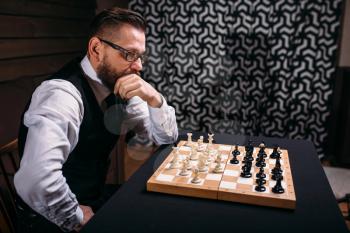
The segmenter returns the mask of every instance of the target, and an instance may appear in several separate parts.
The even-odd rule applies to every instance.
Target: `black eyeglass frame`
[[[142,64],[144,64],[147,60],[147,55],[145,54],[140,54],[133,52],[130,51],[114,43],[104,39],[97,37],[99,40],[105,43],[114,49],[122,53],[125,60],[129,62],[134,62],[138,60],[140,58]]]

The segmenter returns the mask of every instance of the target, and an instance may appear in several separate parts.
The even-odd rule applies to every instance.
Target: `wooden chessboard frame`
[[[240,190],[241,189],[232,190],[220,187],[221,179],[216,187],[215,182],[209,185],[198,185],[190,183],[160,181],[156,179],[165,170],[168,163],[169,164],[173,156],[174,150],[171,151],[167,157],[150,178],[147,183],[147,190],[149,191],[186,196],[213,199],[236,202],[256,205],[290,209],[295,209],[296,205],[296,199],[293,182],[290,164],[289,162],[288,151],[282,149],[281,159],[283,159],[283,167],[282,165],[285,187],[286,185],[286,192],[282,194],[268,193],[262,193],[254,191]],[[227,147],[228,145],[232,148],[225,162],[225,168],[229,164],[228,160],[232,158],[231,152],[234,148],[233,145],[219,144],[212,144],[212,147],[217,148],[221,146]],[[179,141],[178,147],[184,146],[187,141]],[[241,153],[245,150],[243,146],[239,146]],[[255,162],[253,162],[253,167],[255,167]],[[184,180],[189,178],[183,177]],[[271,155],[268,152],[267,156]],[[223,179],[224,175],[220,178]],[[271,150],[271,148],[265,148]]]

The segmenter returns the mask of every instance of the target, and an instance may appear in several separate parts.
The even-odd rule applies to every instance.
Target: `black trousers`
[[[64,233],[59,227],[48,220],[33,210],[17,195],[16,202],[17,222],[17,233]],[[90,204],[90,205],[93,210],[95,214],[101,206],[118,190],[120,186],[116,185],[105,185],[104,189],[100,198]],[[76,231],[71,231],[74,232]]]

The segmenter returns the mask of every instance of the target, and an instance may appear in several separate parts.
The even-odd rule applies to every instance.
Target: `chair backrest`
[[[15,232],[15,221],[16,217],[15,208],[15,193],[16,193],[13,182],[13,178],[15,173],[18,169],[19,160],[18,151],[18,144],[17,139],[0,148],[0,199],[1,197],[0,204],[0,208],[1,216],[0,222],[4,222],[6,226],[3,224],[0,225],[0,232]]]

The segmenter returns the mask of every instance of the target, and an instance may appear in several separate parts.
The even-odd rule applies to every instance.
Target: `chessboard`
[[[147,183],[147,190],[157,192],[194,197],[213,199],[280,208],[295,209],[296,204],[296,200],[290,164],[287,150],[278,148],[267,148],[264,144],[260,144],[259,147],[253,147],[251,144],[244,146],[220,144],[213,144],[212,140],[208,143],[203,143],[203,136],[198,142],[186,141],[180,141],[150,178]]]

